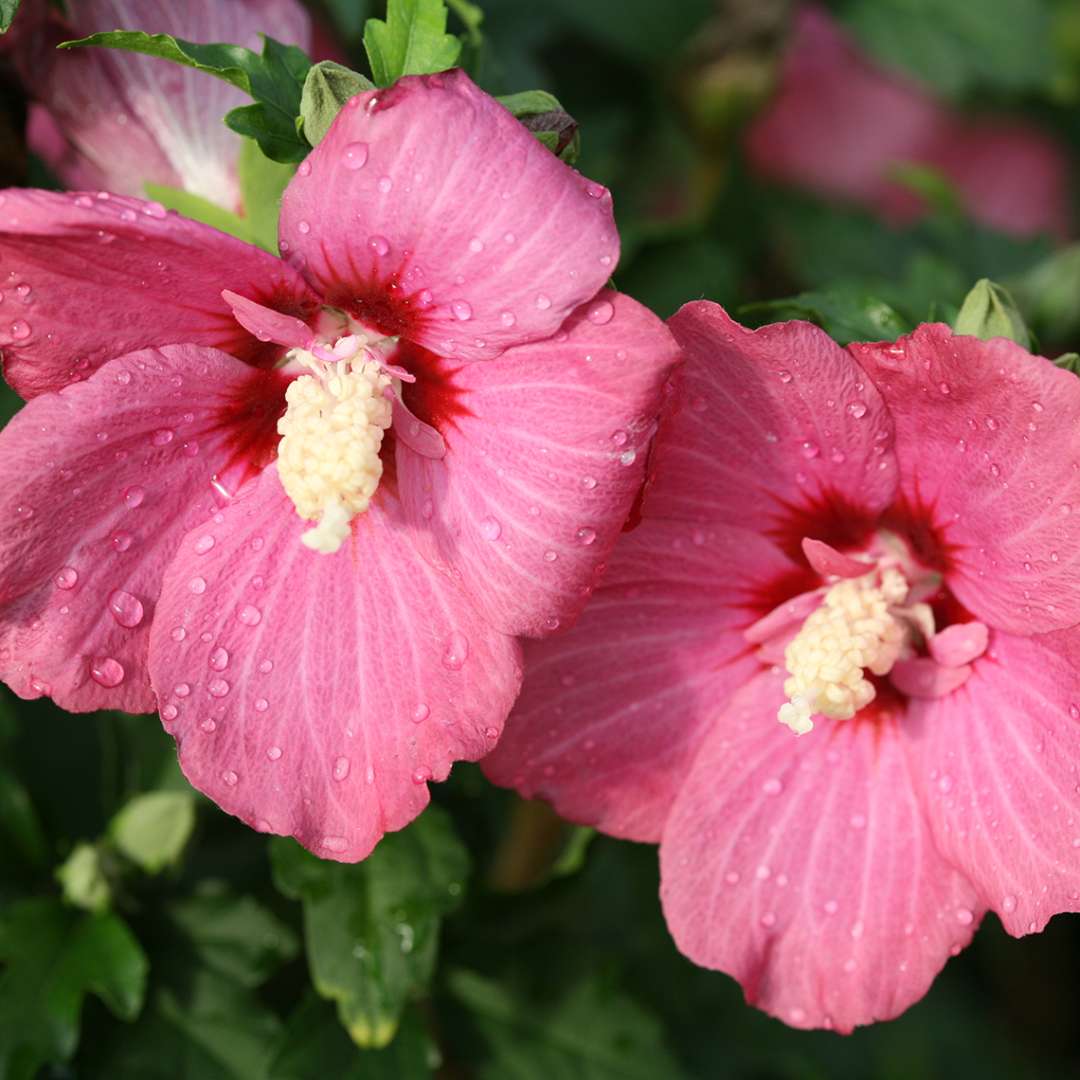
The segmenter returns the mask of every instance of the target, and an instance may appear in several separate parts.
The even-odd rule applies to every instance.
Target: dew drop
[[[73,567],[65,566],[54,576],[54,582],[57,588],[64,590],[70,590],[74,588],[79,579],[78,573]]]
[[[298,221],[297,227],[299,232],[304,235],[310,233],[311,229],[310,223],[305,220]]]
[[[867,414],[868,408],[864,402],[860,401],[852,401],[846,405],[846,412],[855,419],[861,419]]]
[[[236,772],[232,770],[227,770],[222,773],[222,779],[228,786],[235,786],[237,783],[239,778]]]
[[[311,164],[309,160],[304,160],[299,166],[297,171],[300,176],[305,177],[310,175],[312,170]]]
[[[958,922],[962,925],[969,925],[973,922],[974,918],[973,912],[967,908],[962,907],[957,909],[955,914]]]
[[[127,507],[133,509],[137,508],[143,503],[145,496],[145,490],[141,487],[136,485],[126,488],[123,494],[123,500]]]
[[[168,445],[173,440],[175,433],[172,429],[166,428],[161,428],[154,432],[151,441],[154,446],[161,447]]]
[[[503,311],[500,315],[500,321],[503,326],[509,328],[514,326],[516,322],[516,316],[510,311]]]
[[[111,689],[116,687],[122,683],[125,677],[125,670],[121,663],[112,657],[99,657],[94,659],[91,665],[91,675],[95,682],[103,687]]]
[[[1017,906],[1017,898],[1013,895],[1010,894],[1003,897],[1002,902],[1002,908],[1007,913],[1013,912]]]
[[[502,531],[500,523],[492,517],[485,517],[480,524],[480,530],[481,534],[486,540],[495,541],[499,539]]]
[[[186,639],[187,635],[187,632],[185,628],[181,626],[176,626],[170,632],[170,636],[173,641],[179,643]]]
[[[185,683],[180,683],[175,686],[173,692],[175,696],[182,699],[188,697],[191,692],[191,688],[189,684]]]
[[[261,611],[256,607],[252,605],[247,605],[240,610],[237,616],[238,620],[244,625],[249,626],[254,626],[258,625],[262,618]]]
[[[544,560],[550,563],[556,561],[558,558],[558,554],[553,550],[549,549],[544,552],[543,556]]]
[[[588,490],[593,490],[597,487],[597,482],[596,478],[587,475],[582,478],[582,485]]]
[[[469,651],[469,644],[467,638],[459,632],[455,631],[447,638],[442,658],[443,665],[450,670],[460,670],[464,665],[467,659]]]
[[[216,730],[217,726],[216,722],[212,718],[208,718],[199,723],[200,729],[206,733],[212,733]]]
[[[479,237],[474,236],[469,243],[469,250],[475,254],[483,251],[485,245]]]
[[[267,749],[266,754],[267,758],[271,761],[276,761],[280,759],[282,755],[282,748],[276,745],[273,745]]]
[[[431,780],[433,775],[430,769],[425,766],[421,766],[414,770],[412,774],[412,779],[414,783],[421,784]]]
[[[207,686],[208,693],[215,698],[223,698],[230,692],[230,685],[225,679],[214,679]]]
[[[209,534],[204,534],[195,541],[194,548],[195,552],[200,555],[208,553],[215,545],[215,538]]]
[[[357,171],[366,165],[369,155],[369,144],[362,142],[355,142],[347,145],[343,151],[342,164],[351,171]],[[300,231],[306,231],[302,227]]]
[[[472,316],[472,308],[466,301],[458,300],[451,303],[451,311],[455,318],[460,321],[468,321]]]
[[[414,723],[420,723],[427,719],[430,714],[430,709],[428,705],[424,703],[419,703],[414,709],[411,718]]]
[[[17,341],[24,340],[30,336],[32,331],[30,325],[24,320],[15,320],[10,327],[10,333],[12,338]]]
[[[385,194],[390,192],[393,186],[393,180],[388,176],[383,176],[378,180],[377,185],[378,190],[382,193]]]
[[[163,721],[167,723],[175,720],[180,712],[175,704],[167,704],[161,708],[161,716]]]
[[[129,592],[122,590],[116,590],[110,595],[108,603],[109,609],[117,623],[127,628],[134,628],[140,624],[144,616],[144,607],[140,600]]]
[[[350,760],[346,757],[342,756],[337,758],[334,763],[332,775],[335,781],[343,781],[349,775],[350,767]]]
[[[552,300],[545,294],[541,293],[536,296],[535,303],[536,307],[540,310],[546,310],[550,309],[552,305]]]
[[[591,306],[588,310],[587,317],[590,322],[596,325],[605,325],[611,321],[614,315],[614,307],[608,300],[601,300]]]
[[[391,246],[386,237],[379,235],[375,235],[370,237],[368,242],[369,246],[378,256],[383,257],[390,253]]]
[[[810,441],[805,441],[801,444],[800,451],[804,459],[811,460],[819,456],[820,452],[820,448],[814,443]]]
[[[189,582],[189,589],[193,594],[200,595],[205,593],[207,585],[205,580],[201,577],[194,577]]]
[[[336,836],[327,836],[322,838],[321,842],[321,846],[332,852],[339,853],[344,851],[347,846],[347,842],[344,837]]]
[[[779,795],[783,789],[782,781],[777,778],[771,778],[762,783],[762,790],[766,795],[773,796]]]
[[[209,666],[214,670],[219,672],[225,670],[228,666],[230,660],[230,656],[227,650],[222,647],[217,647],[210,655],[208,661]]]
[[[781,382],[781,383],[788,384],[793,380],[793,374],[788,370],[784,369],[779,371],[778,372],[778,376]]]
[[[596,530],[590,527],[580,527],[576,533],[576,537],[581,544],[588,546],[592,544],[595,540],[597,535]]]

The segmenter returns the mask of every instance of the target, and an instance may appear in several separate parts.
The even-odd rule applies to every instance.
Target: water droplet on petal
[[[275,745],[268,748],[266,752],[267,758],[271,761],[276,761],[280,759],[282,755],[282,751],[281,747]]]
[[[424,783],[431,780],[433,775],[430,769],[425,766],[421,766],[414,770],[412,774],[413,782],[419,784]]]
[[[597,534],[595,529],[583,526],[577,530],[576,535],[579,542],[586,546],[590,545],[595,541]]]
[[[481,521],[480,526],[481,535],[486,539],[490,541],[497,541],[501,535],[501,525],[497,520],[491,517],[486,517]]]
[[[24,340],[31,335],[32,329],[30,325],[24,320],[15,320],[10,327],[10,333],[12,338],[17,341]]]
[[[460,670],[464,665],[467,659],[469,651],[469,644],[467,638],[459,632],[455,631],[448,636],[442,658],[443,665],[450,670]]]
[[[805,459],[810,460],[818,457],[820,453],[820,448],[814,443],[809,441],[805,441],[801,444],[800,451]]]
[[[413,711],[411,719],[415,723],[420,723],[427,719],[430,714],[430,709],[428,705],[424,703],[419,703]]]
[[[587,317],[590,322],[596,325],[604,325],[610,322],[614,315],[614,307],[608,300],[601,300],[590,306],[587,313]]]
[[[762,784],[762,792],[771,796],[775,796],[780,794],[783,788],[782,782],[777,778],[770,778]]]
[[[166,428],[162,428],[154,432],[151,440],[153,445],[157,447],[162,447],[169,444],[173,440],[175,433],[172,429]]]
[[[132,534],[123,530],[117,530],[111,535],[110,540],[111,545],[117,552],[125,552],[131,547],[133,540]]]
[[[777,372],[779,378],[782,383],[787,384],[791,382],[793,378],[792,374],[789,370],[783,369]]]
[[[173,641],[179,643],[186,639],[187,635],[186,629],[181,626],[173,628],[170,632],[170,636]]]
[[[167,704],[161,708],[161,716],[163,721],[167,723],[171,722],[178,717],[179,711],[177,707],[173,704]]]
[[[230,659],[228,651],[222,647],[217,647],[210,655],[208,661],[209,666],[214,670],[219,672],[225,670],[228,666]]]
[[[864,402],[860,401],[852,401],[846,406],[846,410],[849,415],[856,419],[861,419],[866,415],[868,408]]]
[[[208,718],[199,723],[200,729],[206,733],[212,733],[216,730],[217,726],[216,722],[212,718]]]
[[[222,779],[228,786],[235,786],[237,783],[239,778],[236,772],[232,770],[227,770],[222,773]]]
[[[54,582],[58,589],[69,590],[75,587],[79,578],[78,572],[73,567],[65,566],[55,575]]]
[[[194,577],[189,582],[189,589],[193,594],[200,595],[206,591],[206,581],[201,577]]]
[[[123,500],[127,507],[133,509],[137,508],[143,503],[145,496],[145,490],[139,486],[136,485],[126,488],[123,494]]]
[[[963,925],[969,925],[973,922],[974,918],[973,912],[967,908],[962,907],[957,909],[956,914],[957,921]]]
[[[197,554],[205,554],[211,550],[215,544],[215,538],[209,534],[204,534],[195,541],[194,549]]]
[[[378,256],[383,257],[390,253],[391,246],[387,238],[380,235],[375,235],[370,237],[368,243],[371,248]]]
[[[249,626],[254,626],[258,625],[262,618],[261,611],[256,607],[252,605],[247,605],[240,610],[237,616],[238,620],[244,625]]]
[[[586,489],[591,490],[595,489],[597,485],[597,481],[594,477],[586,475],[582,479],[582,484]]]
[[[1002,900],[1002,908],[1007,913],[1013,912],[1017,906],[1017,898],[1012,895],[1005,895]]]
[[[460,321],[466,321],[472,318],[472,308],[466,301],[458,300],[451,303],[451,311],[455,318]]]
[[[297,227],[299,232],[304,235],[310,233],[311,229],[310,223],[305,220],[298,221]]]
[[[114,688],[122,683],[125,677],[125,670],[121,663],[112,657],[99,657],[94,659],[91,665],[91,675],[95,682],[106,688]]]
[[[299,166],[297,171],[300,176],[305,177],[311,174],[312,169],[310,161],[305,159]]]
[[[469,243],[469,248],[472,253],[480,253],[484,248],[484,242],[478,237],[472,237]]]
[[[337,758],[333,767],[333,777],[335,781],[343,781],[349,775],[350,767],[350,760],[346,757],[342,756]]]
[[[343,852],[347,846],[347,842],[344,837],[336,836],[329,836],[321,838],[321,846],[330,851],[337,853]]]
[[[393,180],[388,176],[384,176],[379,179],[377,186],[380,192],[385,194],[390,192],[393,186]]]
[[[110,595],[108,603],[109,609],[116,621],[122,626],[129,628],[134,628],[140,624],[144,616],[144,607],[137,597],[124,590],[116,590]]]
[[[347,145],[343,151],[342,164],[349,170],[356,171],[364,167],[368,160],[369,154],[369,144],[362,142],[355,142]]]
[[[541,293],[536,296],[535,303],[536,307],[540,310],[546,310],[550,309],[552,305],[552,300],[545,294]]]
[[[225,697],[230,692],[230,685],[225,679],[214,679],[208,684],[207,689],[210,695],[217,698]]]

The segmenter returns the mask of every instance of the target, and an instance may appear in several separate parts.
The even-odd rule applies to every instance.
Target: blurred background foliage
[[[291,841],[255,835],[190,790],[178,772],[172,743],[155,717],[65,715],[46,701],[20,702],[5,691],[0,699],[0,1080],[46,1076],[213,1080],[338,1078],[738,1078],[1075,1076],[1080,1062],[1080,924],[1059,916],[1040,937],[1013,942],[990,916],[970,949],[950,963],[927,997],[899,1020],[844,1036],[793,1031],[745,1006],[732,980],[694,968],[673,948],[659,911],[655,850],[594,836],[487,784],[475,766],[458,766],[425,815],[357,867],[318,862]],[[785,0],[486,0],[479,30],[473,4],[450,0],[471,69],[491,93],[550,90],[581,126],[580,170],[611,187],[624,240],[617,285],[667,317],[684,301],[708,296],[753,323],[795,316],[816,319],[840,339],[894,337],[921,320],[952,317],[976,277],[1007,281],[1047,356],[1080,347],[1080,251],[1064,227],[1054,235],[1003,233],[972,221],[948,180],[931,168],[907,168],[898,182],[921,200],[919,213],[898,216],[764,180],[743,152],[744,138],[775,94],[796,9]],[[988,111],[1036,126],[1058,141],[1069,163],[1068,213],[1078,221],[1075,165],[1080,148],[1080,5],[1067,0],[834,0],[831,12],[872,64],[916,82],[958,121]],[[49,177],[24,147],[25,104],[13,78],[0,71],[0,179],[5,184],[49,184]],[[322,0],[311,5],[362,67],[362,25],[384,5],[364,0]],[[4,388],[3,419],[19,404]]]

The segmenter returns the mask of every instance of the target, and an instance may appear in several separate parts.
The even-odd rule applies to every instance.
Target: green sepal
[[[968,335],[987,340],[994,338],[1007,338],[1028,349],[1032,347],[1031,335],[1010,293],[1002,286],[983,277],[967,294],[954,323],[954,329],[957,334]]]
[[[576,120],[564,110],[557,98],[545,91],[533,90],[500,97],[496,99],[549,149],[568,164],[574,164],[580,152],[580,134]]]
[[[332,61],[323,61],[310,67],[305,80],[301,98],[300,113],[304,138],[314,146],[318,145],[347,101],[358,94],[374,88],[374,84],[367,78],[350,69]]]

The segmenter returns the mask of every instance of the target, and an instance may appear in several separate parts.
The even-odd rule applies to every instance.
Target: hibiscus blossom
[[[746,147],[751,165],[759,174],[783,183],[866,204],[892,220],[907,221],[921,214],[925,207],[912,191],[896,182],[892,171],[904,164],[925,165],[938,171],[954,186],[971,218],[1002,231],[1022,235],[1044,232],[1060,237],[1069,230],[1068,158],[1060,144],[1031,125],[993,115],[971,118],[951,110],[909,79],[876,66],[853,45],[826,11],[809,5],[797,13],[792,41],[784,59],[776,97],[748,129]]]
[[[261,51],[261,32],[310,52],[312,41],[311,19],[296,0],[69,0],[63,17],[45,0],[25,1],[15,24],[11,54],[33,99],[28,116],[28,142],[69,189],[106,189],[114,193],[144,196],[147,183],[189,191],[234,212],[243,210],[236,165],[244,140],[225,126],[221,119],[233,108],[250,103],[250,98],[228,83],[159,59],[104,48],[57,53],[58,42],[119,28],[140,29],[202,43],[229,42]]]
[[[67,709],[160,710],[189,779],[226,809],[263,830],[292,834],[320,854],[356,860],[427,804],[426,780],[445,778],[453,760],[477,758],[493,747],[519,684],[518,635],[543,635],[577,614],[641,484],[645,448],[677,346],[663,323],[625,296],[601,289],[619,253],[609,194],[564,165],[460,72],[413,78],[351,100],[284,193],[280,244],[290,262],[134,198],[9,190],[0,197],[0,258],[6,274],[0,333],[8,379],[30,402],[1,435],[0,676],[24,698],[47,694]]]
[[[1080,909],[1080,380],[1004,339],[984,342],[930,324],[898,342],[839,347],[809,323],[791,322],[750,332],[704,301],[686,306],[669,322],[686,356],[681,409],[661,426],[641,526],[621,540],[603,584],[575,630],[526,649],[527,679],[503,740],[485,766],[494,780],[549,799],[565,815],[621,837],[660,843],[663,908],[677,944],[693,960],[737,977],[749,1001],[795,1026],[842,1029],[897,1015],[921,996],[945,961],[967,944],[987,908],[1015,935],[1038,931],[1055,912]]]

